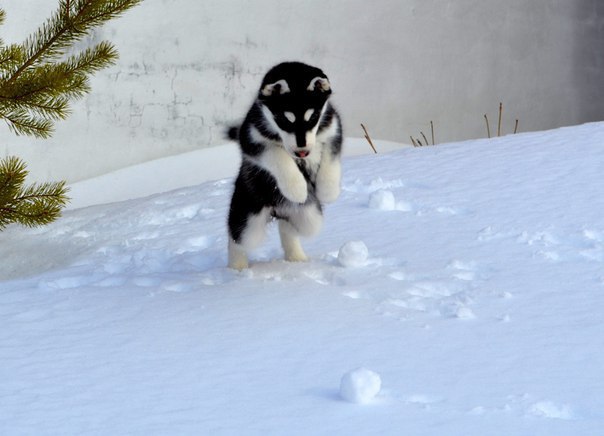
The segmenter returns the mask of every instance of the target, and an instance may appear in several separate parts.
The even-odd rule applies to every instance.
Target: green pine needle
[[[0,205],[6,204],[10,199],[14,198],[17,194],[20,186],[22,186],[28,174],[25,163],[16,157],[9,157],[0,161]]]
[[[24,55],[22,47],[18,45],[14,44],[7,47],[2,46],[0,40],[0,74],[4,74],[13,70],[23,63],[24,59]]]
[[[15,108],[4,112],[0,112],[0,117],[4,117],[7,122],[9,129],[17,135],[25,135],[32,136],[44,139],[49,138],[52,134],[54,125],[52,121],[47,119],[41,119],[30,114],[26,111]]]
[[[45,225],[57,219],[61,215],[61,211],[69,200],[67,195],[68,189],[63,181],[59,182],[36,184],[27,187],[23,187],[27,172],[25,163],[17,157],[10,157],[0,161],[0,231],[13,222],[29,227],[35,227]]]

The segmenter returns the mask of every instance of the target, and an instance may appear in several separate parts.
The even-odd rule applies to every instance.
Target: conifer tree
[[[69,101],[80,98],[90,91],[88,76],[116,62],[117,52],[113,45],[106,41],[75,54],[67,54],[69,49],[94,29],[140,3],[143,0],[60,0],[58,9],[39,29],[21,44],[6,45],[0,38],[0,116],[15,134],[47,138],[52,134],[54,122],[66,118],[69,113]],[[27,226],[43,225],[55,220],[68,200],[65,182],[34,184],[28,187],[23,186],[27,172],[23,161],[14,157],[0,159],[0,231],[13,221]],[[0,8],[0,25],[4,22],[5,12]]]

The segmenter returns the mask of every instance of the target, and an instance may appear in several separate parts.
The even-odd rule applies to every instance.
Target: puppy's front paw
[[[339,179],[326,178],[317,180],[317,197],[321,203],[330,203],[335,201],[339,197],[340,191],[340,184]]]
[[[317,176],[316,187],[317,193],[317,197],[321,202],[328,203],[334,202],[338,197],[340,193],[341,169],[339,161],[336,160],[332,162],[326,161],[322,166]]]
[[[295,172],[288,175],[283,182],[279,187],[284,197],[291,201],[295,203],[305,203],[307,199],[308,195],[308,188],[307,183],[301,173]]]

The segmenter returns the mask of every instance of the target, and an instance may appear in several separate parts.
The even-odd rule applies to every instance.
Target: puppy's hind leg
[[[249,267],[248,257],[245,249],[239,244],[238,244],[229,237],[228,252],[228,267],[233,269],[240,270],[240,271]]]
[[[302,247],[297,230],[288,222],[280,219],[279,224],[279,231],[281,242],[284,252],[284,256],[287,261],[298,262],[308,261],[308,259]]]
[[[283,219],[279,221],[279,231],[281,239],[281,243],[285,254],[285,259],[289,261],[307,261],[308,259],[302,247],[299,237],[302,236],[307,237],[316,235],[320,230],[322,223],[322,214],[320,205],[317,203],[313,203],[298,207],[291,211],[287,214],[287,220]]]
[[[237,215],[232,207],[229,219],[228,267],[235,269],[241,270],[249,267],[247,251],[256,247],[261,243],[265,236],[265,229],[270,217],[268,208],[264,208],[257,214],[246,214]]]

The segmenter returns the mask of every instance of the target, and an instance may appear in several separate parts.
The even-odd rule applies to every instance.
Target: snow
[[[348,372],[342,377],[340,385],[340,396],[345,400],[352,403],[368,403],[372,401],[380,391],[381,387],[381,378],[378,373],[362,367]]]
[[[158,159],[126,168],[73,184],[70,193],[72,200],[67,207],[71,209],[80,208],[92,205],[132,199],[170,191],[178,188],[194,186],[204,182],[220,179],[236,174],[240,163],[240,154],[238,146],[233,142],[220,146],[200,149],[195,151]],[[365,154],[371,150],[366,140],[352,139],[347,139],[344,152],[345,156],[356,156]],[[409,146],[387,141],[379,141],[379,152],[388,152]]]
[[[394,210],[396,207],[396,203],[394,195],[392,191],[380,189],[372,193],[369,198],[369,207],[374,209],[385,210]]]
[[[234,168],[231,156],[221,155],[197,168],[189,155],[151,164],[73,185],[74,204],[57,223],[36,230],[12,226],[0,234],[0,380],[0,433],[15,435],[66,434],[119,434],[456,435],[596,435],[604,425],[604,318],[604,146],[604,122],[568,128],[344,158],[342,196],[325,210],[325,227],[318,237],[305,242],[309,263],[283,262],[274,225],[265,244],[251,255],[251,269],[238,272],[227,269],[225,224],[233,173],[218,175],[221,179],[203,181],[205,169]],[[372,402],[352,405],[341,396],[340,382],[351,368],[369,368],[381,378],[381,389]],[[344,268],[338,259],[341,246],[351,241],[363,241],[368,255],[363,266]],[[382,189],[407,206],[390,210],[369,207],[370,196]]]
[[[366,265],[369,254],[366,244],[362,241],[348,241],[339,249],[337,258],[340,265],[344,267],[354,268],[361,267]]]

